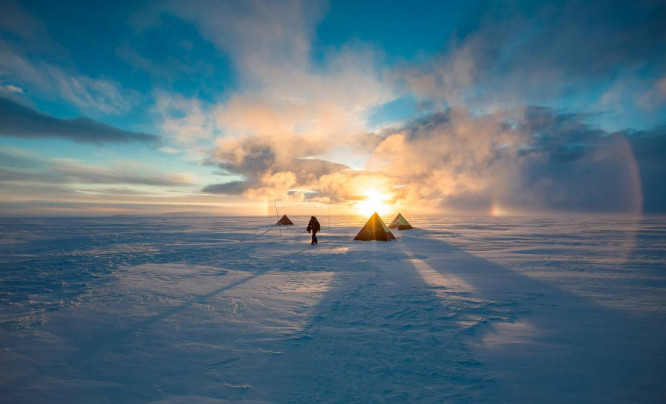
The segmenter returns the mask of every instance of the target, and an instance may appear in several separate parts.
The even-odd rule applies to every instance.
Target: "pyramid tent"
[[[395,240],[394,236],[383,221],[376,212],[369,218],[369,219],[354,239],[355,240],[367,241],[371,240],[386,241]]]
[[[409,222],[403,217],[401,213],[399,213],[395,218],[389,225],[388,227],[391,229],[406,230],[413,229],[413,228]]]
[[[293,222],[285,215],[283,215],[278,221],[276,224],[277,225],[281,225],[285,226],[289,225],[293,225]]]

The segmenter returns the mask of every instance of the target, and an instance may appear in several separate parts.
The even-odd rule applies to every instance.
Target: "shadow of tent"
[[[306,328],[294,335],[274,335],[259,341],[256,348],[266,348],[283,354],[267,355],[264,361],[252,357],[244,375],[255,384],[248,390],[234,388],[237,400],[265,395],[268,402],[414,402],[589,402],[591,396],[598,402],[659,402],[663,396],[664,363],[663,332],[650,334],[655,328],[618,311],[598,306],[593,301],[566,293],[552,286],[483,259],[443,241],[423,238],[433,234],[421,231],[418,242],[406,234],[400,243],[351,243],[348,236],[330,237],[331,241],[353,246],[347,254],[322,254],[308,246],[301,252],[273,258],[284,263],[301,262],[315,271],[330,271],[335,274],[329,291],[323,296]],[[124,328],[112,329],[105,324],[99,331],[109,335],[91,335],[92,344],[71,358],[72,363],[91,362],[82,369],[100,369],[100,380],[109,375],[104,371],[105,354],[134,353],[132,342],[135,334],[164,320],[267,273],[266,267],[219,288],[203,293]],[[152,402],[161,397],[159,391],[143,388],[141,377],[153,377],[159,365],[172,365],[168,357],[149,356],[128,360],[124,375],[111,375],[135,388],[133,397]],[[519,346],[498,345],[491,347],[480,345],[481,337],[491,335],[493,325],[508,321],[529,321],[539,333],[529,341],[521,341]],[[221,351],[204,359],[185,357],[179,365],[190,370],[189,376],[181,369],[164,383],[172,388],[179,380],[198,381],[212,376],[199,367],[205,362],[227,360],[227,353]],[[468,288],[429,284],[419,272],[423,264],[446,279],[454,277],[469,284]],[[235,362],[226,369],[212,369],[221,380],[239,372]],[[209,252],[201,250],[210,262],[223,258],[224,251],[217,246]],[[229,391],[219,383],[209,394],[218,396]],[[179,387],[202,393],[203,383]],[[223,324],[217,324],[218,329],[212,331],[224,343]]]
[[[329,290],[314,310],[311,320],[305,329],[286,343],[284,354],[274,359],[265,374],[280,378],[272,383],[276,389],[267,393],[268,400],[278,402],[383,402],[390,401],[411,402],[415,401],[434,402],[461,397],[480,398],[483,392],[492,382],[486,373],[472,357],[459,335],[460,328],[456,318],[457,312],[438,297],[435,290],[428,287],[413,268],[409,268],[408,254],[392,245],[381,243],[362,243],[358,247],[348,252],[342,265],[336,263],[335,274]],[[327,261],[317,263],[320,269],[329,269]],[[360,266],[343,263],[360,262]]]
[[[428,251],[443,251],[444,253],[425,260],[430,267],[438,273],[459,278],[473,287],[472,295],[480,299],[511,303],[517,321],[528,323],[533,328],[534,334],[513,340],[502,341],[502,336],[487,335],[493,332],[492,321],[489,327],[482,328],[475,343],[470,341],[475,358],[494,368],[494,374],[505,379],[505,383],[498,383],[498,398],[514,402],[579,402],[588,400],[592,397],[599,402],[659,402],[664,396],[664,382],[666,378],[666,351],[662,342],[665,333],[665,326],[643,318],[632,317],[629,313],[602,306],[588,298],[569,293],[543,281],[524,275],[469,253],[449,243],[431,238],[426,240],[404,237],[403,241],[406,249],[424,247]],[[483,345],[483,336],[500,343]]]
[[[280,402],[344,402],[395,401],[512,402],[573,402],[593,398],[601,402],[616,402],[639,398],[641,402],[653,402],[661,397],[658,383],[664,374],[663,350],[656,356],[636,343],[659,348],[659,337],[642,330],[638,321],[621,312],[600,306],[588,299],[576,296],[473,255],[445,242],[420,238],[416,244],[406,236],[398,249],[375,243],[350,252],[344,260],[365,263],[363,268],[336,267],[332,287],[314,310],[314,315],[305,330],[286,342],[285,353],[268,364],[267,374],[277,377],[269,394],[270,399]],[[511,348],[485,349],[480,339],[492,331],[492,324],[517,321],[530,321],[539,333]],[[436,257],[420,259],[446,278],[453,276],[469,284],[471,290],[428,284],[419,273],[414,258],[432,251],[444,252]],[[320,262],[319,267],[326,270],[327,262]]]

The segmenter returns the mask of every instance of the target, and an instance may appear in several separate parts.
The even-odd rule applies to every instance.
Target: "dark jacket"
[[[320,225],[317,219],[313,217],[313,218],[310,219],[307,229],[308,233],[311,231],[317,232],[320,231]]]

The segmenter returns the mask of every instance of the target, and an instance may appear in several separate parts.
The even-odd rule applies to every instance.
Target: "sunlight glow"
[[[371,189],[365,192],[366,198],[362,201],[356,204],[355,208],[361,215],[365,216],[369,216],[376,212],[381,216],[387,214],[389,211],[390,207],[385,201],[391,198],[387,195],[382,193],[374,189]]]
[[[502,208],[496,203],[494,203],[491,208],[490,212],[492,216],[497,217],[502,216],[506,214],[505,210]]]

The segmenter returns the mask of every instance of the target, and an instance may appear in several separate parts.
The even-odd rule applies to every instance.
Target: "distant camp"
[[[288,226],[289,225],[294,225],[294,223],[286,216],[288,215],[284,215],[277,221],[276,225]]]
[[[389,225],[388,227],[391,229],[406,230],[413,229],[413,228],[409,222],[403,217],[401,213],[399,213],[395,218]]]
[[[395,240],[395,237],[383,221],[376,212],[369,218],[369,219],[364,226],[359,232],[353,240],[368,241],[373,240],[382,241],[386,241]]]

